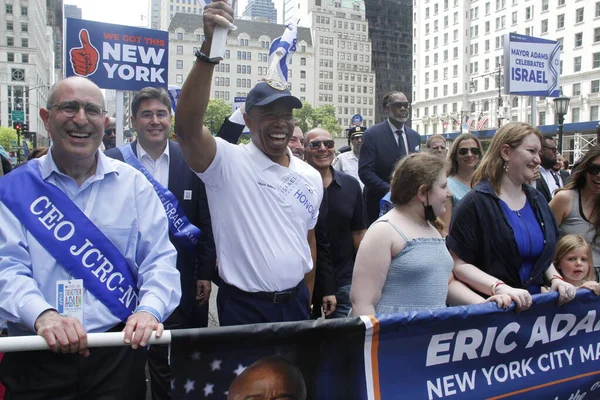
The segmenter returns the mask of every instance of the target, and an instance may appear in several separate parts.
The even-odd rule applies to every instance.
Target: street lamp
[[[562,154],[563,148],[563,131],[564,117],[568,111],[570,101],[569,97],[565,96],[561,93],[560,97],[554,99],[555,107],[556,114],[558,118],[558,132],[559,136],[558,141],[558,149]]]

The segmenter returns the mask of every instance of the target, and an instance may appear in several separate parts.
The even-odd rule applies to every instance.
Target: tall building
[[[63,71],[63,36],[64,14],[63,0],[46,0],[47,8],[47,25],[52,28],[54,60],[54,81],[58,80],[62,77]]]
[[[369,23],[369,37],[373,44],[372,55],[372,66],[376,76],[376,87],[375,94],[376,98],[375,121],[380,122],[387,117],[381,105],[382,98],[388,91],[399,91],[404,93],[410,102],[412,98],[412,80],[413,70],[412,65],[413,23],[412,18],[413,0],[365,0],[366,18]],[[414,1],[418,5],[421,1]],[[426,0],[427,4],[431,0]]]
[[[228,35],[225,59],[215,68],[210,98],[223,100],[231,104],[235,97],[245,97],[251,88],[261,79],[267,77],[269,47],[273,39],[282,35],[285,29],[284,25],[267,23],[256,21],[236,20],[238,30]],[[169,84],[181,86],[195,61],[194,53],[201,45],[204,39],[202,15],[176,13],[169,28]],[[314,105],[317,96],[314,83],[316,79],[315,68],[315,55],[310,31],[306,28],[299,28],[297,49],[289,66],[289,84],[293,93],[299,98]]]
[[[67,18],[71,18],[82,19],[82,9],[74,5],[66,4],[64,6],[64,17]]]
[[[47,0],[30,0],[26,2],[13,2],[0,8],[0,73],[0,126],[12,126],[13,120],[19,120],[21,112],[29,126],[29,130],[38,134],[38,143],[47,143],[47,135],[39,115],[39,108],[46,105],[49,88],[54,81],[54,70],[56,62],[53,46],[54,40],[53,31],[57,26],[48,26],[48,11]],[[62,26],[62,19],[53,23]]]
[[[364,1],[350,0],[297,0],[297,10],[301,25],[311,28],[315,50],[315,75],[314,88],[316,100],[315,107],[330,104],[335,105],[338,122],[342,127],[349,127],[353,115],[360,114],[366,126],[375,124],[375,75],[371,66],[371,40],[369,36],[369,23],[365,17]]]
[[[149,10],[150,12],[150,23],[151,29],[168,30],[172,19],[176,13],[196,14],[201,15],[205,4],[205,0],[150,0]]]
[[[242,16],[253,20],[273,23],[277,23],[277,11],[275,8],[272,0],[249,0],[247,5],[242,15]]]
[[[505,95],[502,87],[499,93],[498,76],[505,74],[502,70],[504,35],[513,32],[561,42],[560,83],[562,93],[571,97],[570,109],[565,118],[565,123],[599,120],[600,98],[600,1],[544,0],[535,2],[520,0],[479,0],[468,2],[456,0],[437,0],[416,3],[413,15],[415,23],[414,64],[413,123],[421,134],[456,132],[459,128],[451,123],[453,118],[461,119],[468,115],[477,120],[481,117],[489,117],[485,128],[494,128],[507,121],[531,121],[531,97]],[[551,125],[556,122],[552,98],[537,97],[536,125]],[[573,156],[574,147],[567,141],[566,156]]]

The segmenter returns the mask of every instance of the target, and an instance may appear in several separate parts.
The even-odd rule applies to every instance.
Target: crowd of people
[[[53,352],[8,353],[0,365],[0,378],[12,398],[43,398],[61,395],[136,399],[145,397],[144,365],[148,363],[153,399],[169,399],[171,379],[167,347],[147,344],[152,334],[161,337],[163,330],[206,326],[212,283],[218,284],[217,310],[221,326],[393,313],[490,302],[505,310],[514,303],[520,313],[533,305],[535,293],[558,292],[558,306],[573,299],[578,288],[600,294],[598,281],[600,220],[600,147],[592,148],[568,176],[553,141],[528,124],[513,121],[498,129],[486,152],[475,134],[458,135],[448,151],[445,136],[430,136],[421,152],[421,136],[407,125],[410,105],[404,93],[390,92],[381,101],[387,120],[368,128],[349,128],[347,150],[337,155],[332,133],[318,126],[304,133],[294,121],[293,111],[303,106],[282,81],[262,80],[248,94],[245,105],[228,118],[215,137],[204,125],[215,63],[208,56],[215,27],[232,25],[232,8],[222,1],[213,1],[204,9],[204,41],[180,94],[175,115],[177,142],[169,139],[173,117],[170,98],[164,89],[144,88],[133,97],[131,123],[137,139],[120,147],[115,140],[115,120],[107,117],[102,92],[92,81],[76,76],[55,83],[40,114],[53,146],[32,151],[28,161],[0,179],[0,291],[0,318],[8,320],[8,335],[42,335]],[[86,333],[124,331],[124,347],[89,350]],[[238,378],[240,392],[260,364]],[[248,145],[236,144],[245,127],[251,132]]]

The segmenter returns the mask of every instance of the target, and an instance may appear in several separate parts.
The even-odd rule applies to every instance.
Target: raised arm
[[[202,57],[198,57],[186,79],[181,91],[176,112],[176,120],[175,130],[186,161],[195,172],[203,172],[211,165],[216,153],[216,142],[208,129],[204,126],[203,122],[209,99],[213,73],[215,65]],[[205,40],[201,47],[200,52],[204,55],[210,55],[211,43],[214,30],[217,25],[228,27],[233,23],[233,10],[225,0],[214,0],[204,8],[203,20]]]

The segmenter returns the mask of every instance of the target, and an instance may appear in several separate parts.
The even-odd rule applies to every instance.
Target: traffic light
[[[22,131],[22,126],[20,122],[13,122],[13,129],[15,129],[18,136],[19,135],[20,135]]]
[[[25,135],[27,135],[29,133],[28,124],[29,123],[23,122],[21,125],[21,132]]]

